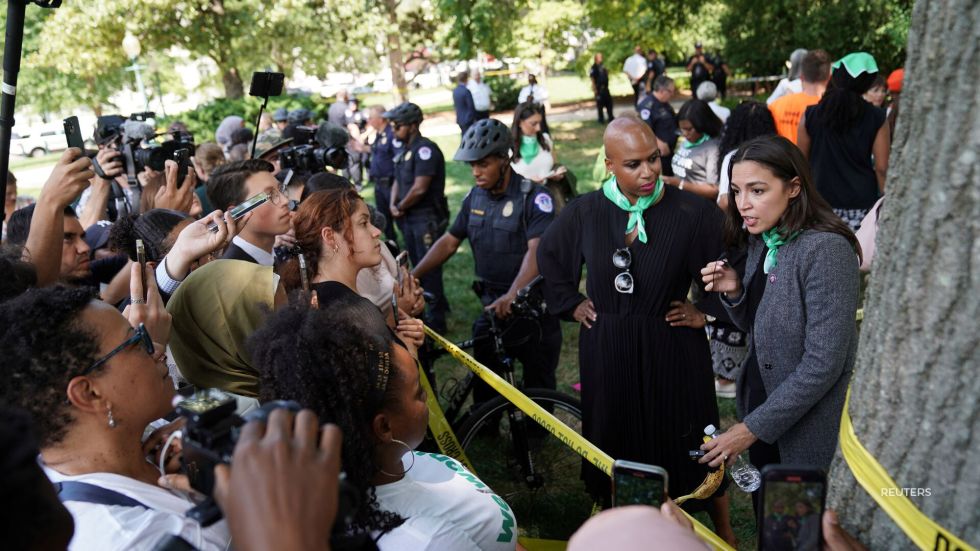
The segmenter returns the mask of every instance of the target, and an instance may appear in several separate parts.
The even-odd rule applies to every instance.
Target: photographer
[[[413,275],[422,279],[431,270],[445,263],[458,249],[464,239],[470,239],[477,278],[473,286],[484,308],[503,321],[500,327],[508,329],[508,340],[525,342],[510,350],[521,362],[524,369],[524,386],[555,389],[555,376],[562,340],[559,320],[553,316],[543,315],[536,322],[521,318],[511,319],[511,306],[519,291],[538,276],[536,253],[540,238],[554,218],[554,204],[547,190],[522,177],[512,169],[509,156],[512,142],[511,133],[505,124],[494,119],[477,121],[466,133],[454,159],[470,165],[475,185],[465,199],[451,228],[440,237],[415,268]],[[473,347],[476,360],[492,368],[502,367],[489,339],[479,339]],[[474,388],[474,403],[478,404],[493,397],[494,393],[485,383],[478,382]],[[489,334],[490,323],[482,314],[473,324],[473,339]]]

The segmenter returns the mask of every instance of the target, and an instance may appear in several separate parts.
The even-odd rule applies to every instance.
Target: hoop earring
[[[111,428],[115,428],[117,427],[117,423],[113,416],[112,411],[110,406],[108,410],[108,426]]]
[[[395,474],[389,473],[384,470],[379,468],[380,472],[385,475],[396,478],[404,475],[408,473],[414,466],[415,461],[415,457],[412,449],[404,442],[395,438],[391,441],[405,447],[409,454],[412,458],[412,461],[409,467],[404,469],[403,473],[399,474]]]

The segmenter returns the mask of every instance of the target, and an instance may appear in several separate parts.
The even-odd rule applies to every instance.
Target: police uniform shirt
[[[371,159],[369,173],[372,180],[376,181],[382,178],[392,178],[394,174],[394,158],[401,150],[402,143],[395,138],[390,125],[386,125],[384,129],[378,133],[376,138],[371,148]]]
[[[603,65],[593,64],[593,65],[590,71],[590,78],[594,80],[596,88],[596,92],[600,93],[608,91],[608,71]]]
[[[495,196],[480,187],[473,187],[464,199],[459,212],[448,232],[459,240],[469,239],[472,248],[477,278],[500,287],[509,287],[519,273],[529,240],[540,237],[554,218],[554,204],[548,191],[540,185],[534,185],[526,196],[521,190],[523,178],[513,173],[504,194]]]
[[[395,157],[395,174],[398,184],[398,201],[403,200],[412,186],[417,176],[431,176],[432,180],[428,189],[419,202],[408,209],[408,213],[428,208],[438,210],[444,194],[445,182],[445,162],[443,154],[437,145],[429,139],[420,136],[404,148],[402,153]]]
[[[669,103],[658,101],[652,94],[644,97],[637,106],[638,111],[641,119],[649,125],[658,139],[668,144],[672,151],[675,147],[678,134],[678,122],[673,109]]]

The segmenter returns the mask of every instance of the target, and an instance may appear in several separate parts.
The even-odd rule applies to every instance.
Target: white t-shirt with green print
[[[381,551],[410,550],[453,550],[514,551],[517,541],[517,528],[514,513],[506,503],[456,460],[440,454],[413,452],[415,463],[402,480],[375,488],[380,509],[394,512],[407,519],[405,523],[383,536],[377,543]],[[413,459],[406,454],[402,462],[407,468]]]

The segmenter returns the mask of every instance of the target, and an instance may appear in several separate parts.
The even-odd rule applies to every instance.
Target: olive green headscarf
[[[272,267],[236,260],[216,260],[194,271],[183,281],[169,301],[167,308],[173,318],[170,348],[181,374],[191,383],[200,388],[218,388],[232,393],[257,398],[259,391],[259,373],[253,366],[245,346],[246,339],[257,330],[274,306],[275,278]]]

